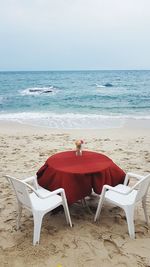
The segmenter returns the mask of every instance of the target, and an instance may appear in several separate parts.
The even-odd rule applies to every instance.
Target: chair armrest
[[[128,195],[132,190],[133,192],[133,187],[126,192],[121,192],[115,188],[111,186],[107,185],[104,185],[103,188],[104,192],[106,192],[106,190],[110,190],[114,192],[118,193],[122,195]]]
[[[45,196],[44,196],[41,194],[40,194],[39,190],[38,193],[35,189],[34,191],[33,188],[32,189],[37,196],[42,199],[45,199],[50,197],[54,195],[61,194],[62,197],[65,198],[66,198],[64,189],[62,188],[57,189],[51,192],[49,190],[49,193]]]

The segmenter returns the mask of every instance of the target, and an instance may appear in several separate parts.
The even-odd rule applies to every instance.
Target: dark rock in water
[[[114,86],[110,83],[107,83],[103,86],[110,87]]]
[[[42,89],[37,89],[39,88],[35,89],[29,89],[29,92],[34,93],[40,93],[41,94],[54,92],[50,89],[46,89],[48,90]]]
[[[42,94],[45,93],[49,93],[54,91],[51,90],[46,90],[41,92]]]
[[[29,92],[40,92],[42,90],[36,89],[29,89]]]

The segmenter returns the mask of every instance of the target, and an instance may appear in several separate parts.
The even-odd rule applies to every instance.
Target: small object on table
[[[76,156],[82,156],[82,144],[84,143],[83,140],[76,140],[75,144],[76,146]]]

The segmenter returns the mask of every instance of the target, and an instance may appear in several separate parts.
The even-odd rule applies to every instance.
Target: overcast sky
[[[99,69],[150,69],[150,0],[0,0],[0,70],[81,70],[86,69],[90,70]]]

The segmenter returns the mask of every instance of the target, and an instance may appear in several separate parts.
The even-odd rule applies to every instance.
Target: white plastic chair
[[[17,227],[17,229],[19,229],[22,210],[22,207],[24,207],[31,211],[33,215],[34,223],[33,246],[37,243],[39,243],[40,237],[41,227],[43,216],[57,207],[61,205],[63,206],[67,222],[72,228],[72,224],[69,211],[65,193],[64,189],[60,188],[56,190],[51,192],[43,188],[38,185],[36,177],[34,176],[21,180],[15,178],[10,176],[6,175],[6,177],[12,185],[15,191],[17,199],[18,205]],[[34,186],[31,186],[31,182],[32,184]]]
[[[128,227],[129,234],[131,238],[135,239],[134,215],[134,209],[137,202],[142,201],[142,205],[144,210],[144,213],[147,224],[148,224],[148,217],[146,209],[146,197],[150,183],[150,174],[146,176],[143,176],[131,173],[127,173],[124,182],[124,184],[120,184],[114,187],[108,185],[104,185],[102,191],[100,199],[98,205],[94,220],[95,221],[99,218],[103,203],[106,201],[116,205],[124,209],[126,216]],[[131,188],[129,185],[129,178],[131,177],[136,178],[138,181]]]

